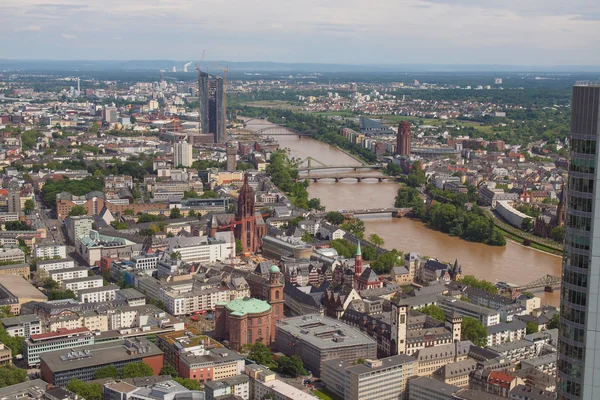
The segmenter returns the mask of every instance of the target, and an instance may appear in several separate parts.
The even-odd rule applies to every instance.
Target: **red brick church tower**
[[[235,237],[241,241],[241,245],[244,253],[254,253],[258,251],[260,239],[257,237],[255,209],[255,198],[253,189],[249,186],[247,173],[245,174],[243,186],[241,188],[239,193],[237,210],[236,215]]]
[[[275,265],[270,267],[268,286],[268,302],[271,306],[271,316],[270,337],[274,341],[277,323],[284,318],[284,299],[283,284],[281,281],[281,273],[279,268]]]
[[[362,254],[361,250],[360,241],[359,239],[357,246],[357,248],[355,256],[355,282],[358,282],[363,272]]]
[[[411,152],[411,127],[409,121],[400,122],[398,129],[396,149],[396,154],[402,156],[409,156]]]

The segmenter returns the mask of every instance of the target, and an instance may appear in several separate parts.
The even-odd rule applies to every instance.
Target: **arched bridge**
[[[378,164],[371,165],[325,165],[304,167],[304,166],[299,167],[298,171],[301,173],[304,173],[312,171],[323,170],[328,170],[347,169],[357,171],[355,170],[370,169],[382,169],[382,166]]]
[[[334,180],[335,182],[339,182],[345,179],[353,179],[359,182],[372,180],[376,180],[380,182],[387,180],[398,180],[398,178],[382,174],[372,175],[362,175],[354,173],[340,173],[336,174],[322,174],[306,176],[301,177],[298,179],[302,180],[306,179],[313,182],[317,182],[321,180]]]
[[[522,292],[523,291],[542,288],[546,291],[550,292],[556,287],[560,286],[562,281],[560,276],[546,275],[532,282],[528,283],[524,285],[513,287],[510,289],[513,291],[517,290]]]

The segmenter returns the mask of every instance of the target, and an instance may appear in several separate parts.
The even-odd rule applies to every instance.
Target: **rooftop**
[[[29,315],[23,315],[15,317],[5,318],[1,320],[2,324],[7,327],[20,325],[26,323],[39,322],[39,318],[37,315],[31,314]]]
[[[75,351],[68,349],[43,353],[40,356],[42,364],[46,364],[52,372],[56,372],[87,368],[98,365],[109,365],[116,362],[131,360],[132,361],[145,357],[153,356],[163,354],[159,348],[145,338],[137,338],[118,342],[103,343],[87,346],[78,347]],[[131,349],[137,349],[137,351],[131,351]]]
[[[322,349],[367,345],[374,345],[375,341],[357,329],[329,317],[322,317],[316,314],[302,316],[283,319],[276,329],[284,331],[300,340],[304,341],[315,347]]]

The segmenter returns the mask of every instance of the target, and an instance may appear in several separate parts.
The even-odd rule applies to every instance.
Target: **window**
[[[279,300],[279,291],[277,291],[279,290],[275,291],[275,299],[278,300]]]

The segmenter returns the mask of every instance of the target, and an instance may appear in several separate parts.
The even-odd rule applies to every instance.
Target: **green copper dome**
[[[276,265],[274,265],[270,267],[270,272],[273,273],[280,273],[280,270],[278,266]]]

